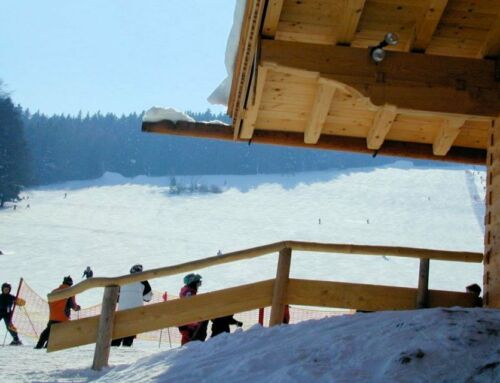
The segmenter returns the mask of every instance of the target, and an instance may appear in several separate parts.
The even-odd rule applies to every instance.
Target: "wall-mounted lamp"
[[[377,46],[373,47],[370,51],[370,55],[373,60],[375,63],[379,63],[384,60],[386,53],[384,49],[384,47],[388,46],[389,45],[397,45],[399,41],[397,35],[393,33],[390,32],[385,35],[384,40],[380,42]]]

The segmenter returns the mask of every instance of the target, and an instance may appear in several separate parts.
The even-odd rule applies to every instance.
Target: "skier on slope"
[[[181,340],[181,346],[191,341],[196,340],[204,341],[206,339],[207,331],[208,321],[203,321],[201,322],[194,322],[182,325],[183,326],[178,327],[182,337]],[[184,285],[181,289],[179,294],[180,298],[187,298],[196,295],[198,290],[202,283],[202,277],[198,274],[190,273],[183,278]]]
[[[2,283],[2,290],[0,296],[0,322],[3,318],[7,330],[13,338],[13,341],[9,345],[23,345],[19,338],[15,327],[12,322],[12,318],[14,305],[24,306],[25,302],[24,300],[15,296],[10,294],[11,290],[11,285],[8,283]]]
[[[71,310],[80,311],[81,307],[77,304],[74,296],[69,298],[63,299],[49,303],[49,308],[50,312],[49,319],[47,326],[41,334],[39,339],[35,347],[37,349],[47,348],[51,327],[54,324],[64,322],[70,320]],[[63,283],[51,292],[54,292],[71,287],[74,283],[70,275],[63,278]]]
[[[118,303],[118,311],[129,309],[142,306],[144,301],[148,302],[151,301],[153,295],[151,287],[148,281],[143,281],[141,282],[136,282],[124,285],[120,287],[120,293]],[[136,336],[135,334],[127,337],[112,340],[111,346],[118,346],[122,345],[126,347],[131,347]],[[131,274],[143,272],[143,267],[141,264],[137,264],[131,267],[130,272]]]
[[[88,279],[93,277],[93,272],[91,268],[89,267],[91,266],[87,266],[83,273],[82,278],[85,277]]]

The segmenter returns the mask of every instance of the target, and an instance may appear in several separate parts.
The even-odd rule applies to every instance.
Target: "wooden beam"
[[[271,305],[271,300],[273,289],[273,280],[269,280],[202,294],[183,299],[178,299],[122,311],[116,312],[112,339],[120,338],[159,329],[178,326],[186,323],[220,317]],[[99,316],[86,318],[52,325],[48,348],[49,352],[61,350],[96,342]]]
[[[285,248],[280,251],[277,269],[277,274],[274,282],[271,313],[269,324],[271,326],[282,324],[284,315],[285,303],[291,263],[292,250],[289,248]]]
[[[285,0],[269,0],[267,6],[266,12],[262,29],[262,35],[273,39],[275,35],[278,28],[279,21],[284,1]]]
[[[415,29],[415,38],[411,47],[414,50],[425,51],[429,45],[448,2],[448,0],[429,0],[422,18],[417,21]]]
[[[307,144],[316,144],[320,136],[330,108],[336,89],[328,83],[319,82],[314,101],[304,134],[304,142]]]
[[[418,308],[428,308],[428,300],[429,292],[428,288],[429,276],[430,260],[427,258],[420,259],[418,284],[416,306]]]
[[[353,309],[373,311],[386,310],[414,310],[418,291],[414,288],[409,288],[363,284],[317,281],[297,279],[290,279],[288,286],[287,304]],[[429,307],[451,307],[455,306],[474,307],[474,297],[467,293],[433,290],[429,290]]]
[[[477,55],[478,58],[489,57],[498,57],[500,54],[500,10],[496,20],[492,25],[490,30],[487,35],[485,40],[480,49]]]
[[[263,92],[268,70],[268,68],[264,67],[259,67],[256,73],[256,80],[255,95],[248,110],[246,111],[240,135],[240,139],[251,139],[255,128],[255,123],[257,119],[258,114]]]
[[[446,113],[496,117],[500,111],[500,83],[495,81],[495,65],[494,61],[387,51],[385,60],[376,65],[371,60],[367,49],[283,41],[262,40],[260,64],[270,66],[275,70],[292,68],[307,72],[312,72],[350,86],[362,95],[369,98],[374,105],[381,106],[388,104],[407,109],[426,111],[431,115],[435,113]]]
[[[171,266],[148,270],[139,273],[129,274],[117,277],[106,278],[102,277],[95,277],[88,279],[69,288],[48,294],[48,301],[51,302],[70,297],[92,288],[101,287],[105,287],[111,285],[122,285],[135,282],[173,275],[181,273],[190,272],[204,268],[228,263],[240,260],[250,259],[280,251],[285,246],[283,241],[276,243],[224,254],[219,256],[215,256]]]
[[[460,128],[464,125],[465,119],[448,119],[444,120],[437,134],[433,144],[433,154],[437,156],[442,156],[446,155],[451,148],[455,140],[458,136],[460,132]]]
[[[103,368],[108,366],[109,357],[113,331],[115,311],[119,294],[120,288],[119,286],[107,286],[104,291],[102,305],[101,315],[99,320],[97,336],[92,367],[93,370],[99,371]]]
[[[275,131],[266,131],[256,130],[252,138],[252,143],[259,144],[281,145],[313,149],[335,150],[368,154],[373,155],[373,150],[367,148],[365,138],[330,135],[323,134],[314,146],[304,143],[304,137],[302,133]],[[383,147],[377,152],[380,155],[420,159],[470,164],[484,165],[486,160],[486,150],[471,148],[452,147],[446,156],[435,156],[432,151],[432,145],[408,142],[386,141]],[[232,129],[226,125],[179,121],[175,123],[168,121],[162,121],[155,123],[142,123],[142,130],[148,132],[192,137],[233,141]]]
[[[390,105],[386,105],[379,109],[376,115],[372,126],[368,134],[367,139],[367,146],[369,149],[378,150],[382,145],[388,132],[389,132],[395,119],[397,115],[397,107]]]
[[[248,96],[248,88],[252,72],[252,67],[255,63],[258,42],[260,35],[259,29],[261,24],[266,1],[264,0],[248,0],[246,3],[246,9],[241,30],[238,54],[234,67],[235,71],[233,75],[229,100],[228,113],[233,119],[234,128],[234,138],[238,137],[246,100]]]
[[[343,0],[343,10],[342,15],[337,21],[339,22],[340,26],[337,37],[337,42],[339,43],[346,44],[351,43],[354,38],[359,21],[365,4],[366,0]]]

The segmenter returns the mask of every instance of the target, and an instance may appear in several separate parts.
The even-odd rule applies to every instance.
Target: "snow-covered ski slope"
[[[71,182],[27,191],[15,210],[7,209],[0,211],[0,248],[3,252],[0,280],[15,283],[21,276],[43,296],[59,284],[63,276],[70,274],[78,281],[85,267],[90,264],[96,276],[113,276],[126,274],[133,264],[142,263],[146,269],[171,265],[215,255],[220,249],[223,253],[288,239],[323,242],[391,245],[481,252],[483,244],[484,188],[484,171],[465,167],[426,169],[412,167],[410,162],[398,162],[388,167],[302,173],[292,175],[216,176],[198,176],[176,177],[178,183],[199,183],[218,186],[225,190],[222,194],[172,195],[168,193],[169,177],[155,178],[142,176],[131,179],[108,173],[98,180]],[[292,277],[409,286],[416,286],[418,260],[389,257],[354,256],[296,252],[292,262]],[[208,291],[274,277],[276,268],[276,256],[271,256],[202,270],[204,281],[203,290]],[[431,288],[462,291],[465,284],[482,281],[482,265],[432,261],[430,281]],[[181,276],[152,281],[153,289],[177,294],[181,284]],[[81,294],[78,299],[84,305],[100,302],[101,291]]]
[[[173,196],[168,193],[169,178],[140,177],[127,179],[115,174],[107,174],[98,180],[66,183],[27,191],[15,210],[10,208],[0,211],[1,281],[15,282],[22,275],[42,296],[58,285],[64,275],[71,274],[77,281],[87,265],[92,266],[96,276],[122,275],[135,263],[141,263],[147,268],[165,266],[226,252],[287,239],[328,242],[393,245],[482,252],[485,174],[483,170],[464,167],[425,169],[415,168],[408,162],[399,162],[387,167],[282,175],[176,177],[178,182],[217,185],[225,190],[222,194],[187,195]],[[500,319],[497,311],[475,310],[453,313],[435,309],[413,312],[364,314],[303,323],[297,326],[251,330],[158,354],[157,344],[137,341],[133,349],[112,349],[110,360],[113,369],[97,373],[90,370],[93,348],[87,346],[51,354],[31,349],[32,339],[23,339],[28,346],[0,348],[0,382],[87,382],[97,380],[105,382],[285,382],[415,382],[489,382],[499,378],[496,332],[500,332]],[[305,253],[297,253],[292,260],[292,273],[294,277],[412,286],[417,284],[417,261],[409,259]],[[268,257],[201,270],[204,280],[202,292],[274,277],[277,258]],[[432,261],[431,266],[431,287],[462,291],[466,284],[482,281],[482,265]],[[181,275],[152,281],[153,289],[179,292]],[[100,301],[101,291],[78,295],[79,304],[87,305]]]

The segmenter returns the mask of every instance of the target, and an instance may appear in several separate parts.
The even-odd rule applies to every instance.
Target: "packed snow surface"
[[[16,282],[21,275],[42,296],[57,286],[64,275],[71,274],[77,281],[87,265],[92,266],[96,276],[115,276],[127,273],[131,265],[141,262],[146,269],[166,266],[228,252],[288,239],[321,242],[373,244],[481,252],[483,244],[484,189],[485,171],[462,167],[426,169],[414,168],[410,162],[400,162],[388,167],[316,172],[288,175],[233,176],[229,175],[176,177],[175,184],[214,185],[224,192],[172,195],[171,177],[154,178],[143,176],[130,179],[109,172],[97,180],[71,182],[28,190],[14,211],[11,204],[0,212],[1,281]],[[48,354],[26,347],[0,347],[0,381],[90,381],[98,378],[107,382],[137,381],[141,382],[246,381],[363,381],[488,382],[498,380],[498,312],[491,310],[450,310],[435,309],[414,312],[359,314],[270,329],[257,328],[158,354],[152,342],[139,342],[130,350],[111,350],[111,369],[98,374],[89,370],[93,349],[86,347]],[[418,278],[418,260],[389,257],[340,255],[294,252],[291,274],[294,278],[315,279],[416,287]],[[273,278],[276,270],[276,255],[196,271],[204,276],[202,292]],[[431,261],[430,288],[463,291],[465,285],[482,281],[482,264]],[[180,290],[182,275],[150,281],[154,290],[166,290],[175,294]],[[99,302],[103,291],[92,290],[77,296],[79,303],[85,306]],[[23,339],[28,346],[33,340]]]

